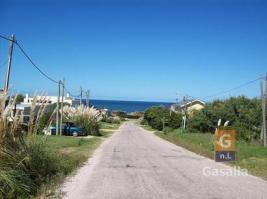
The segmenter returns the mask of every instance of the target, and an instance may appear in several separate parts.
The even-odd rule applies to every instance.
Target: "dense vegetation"
[[[247,141],[250,141],[254,139],[258,139],[260,135],[262,119],[261,121],[261,102],[257,99],[251,99],[241,96],[239,97],[232,97],[226,100],[217,100],[211,103],[206,104],[205,108],[200,111],[196,112],[191,116],[189,118],[187,127],[190,132],[200,132],[204,133],[209,132],[214,132],[217,125],[218,120],[222,119],[223,122],[228,121],[230,126],[237,130],[238,134],[238,137]]]
[[[233,128],[237,130],[238,135],[236,160],[230,164],[248,169],[249,172],[262,178],[267,179],[267,172],[266,168],[267,162],[267,149],[259,144],[260,135],[262,122],[261,117],[261,102],[257,99],[251,99],[241,96],[239,97],[234,97],[224,100],[217,100],[206,104],[205,108],[199,111],[196,111],[187,116],[187,124],[185,129],[165,130],[174,124],[169,124],[170,118],[170,111],[161,107],[153,107],[145,111],[143,123],[147,124],[151,127],[160,131],[155,132],[156,135],[173,143],[188,149],[198,154],[206,156],[210,158],[214,158],[214,136],[213,134],[218,124],[218,120],[221,119],[222,123],[229,121],[229,128]],[[180,127],[181,121],[181,115],[180,117],[175,117],[175,123]],[[167,127],[163,131],[163,123],[165,117]]]
[[[49,125],[55,112],[54,110],[55,106],[49,108],[43,104],[37,106],[35,97],[31,108],[28,125],[22,125],[22,115],[18,112],[14,112],[11,108],[19,101],[15,98],[14,100],[10,99],[5,95],[0,96],[0,198],[34,198],[37,194],[44,198],[42,194],[54,188],[53,184],[63,179],[68,174],[83,163],[94,149],[100,144],[101,139],[97,137],[88,139],[72,137],[54,136],[46,136],[40,135],[44,127]],[[92,135],[99,135],[108,136],[112,131],[104,132],[100,131],[100,121],[102,117],[98,110],[92,108],[80,107],[72,108],[67,106],[64,111],[68,117],[63,119],[69,119],[74,121]],[[112,126],[115,130],[119,125]],[[112,125],[104,125],[108,128]]]
[[[44,105],[37,110],[34,102],[33,104],[29,124],[27,131],[23,131],[20,124],[21,118],[17,113],[14,114],[11,108],[16,102],[16,98],[13,102],[4,95],[0,99],[0,198],[29,198],[30,195],[36,194],[39,186],[43,183],[49,181],[52,176],[57,172],[56,157],[51,154],[47,149],[44,143],[44,139],[37,139],[38,126],[40,119],[43,115]],[[36,110],[38,112],[36,117],[33,116]]]
[[[64,120],[64,121],[73,122],[82,128],[84,134],[87,135],[96,135],[96,136],[100,135],[100,131],[99,130],[100,126],[100,122],[103,118],[103,114],[98,110],[92,107],[89,107],[82,105],[75,107],[66,106],[63,108]]]
[[[261,130],[261,105],[260,100],[256,99],[250,99],[243,96],[238,97],[232,97],[228,99],[224,100],[217,100],[206,104],[205,108],[199,111],[196,111],[189,115],[187,115],[187,125],[186,127],[188,132],[213,133],[217,126],[218,120],[220,119],[224,122],[229,121],[229,125],[233,128],[237,130],[239,139],[242,139],[250,142],[251,141],[259,138]],[[180,127],[182,122],[182,115],[179,113],[169,112],[171,111],[167,109],[162,107],[152,107],[145,111],[144,117],[144,121],[150,126],[155,129],[159,130],[163,130],[164,122],[166,127],[175,129]]]
[[[162,107],[152,107],[148,109],[147,109],[144,114],[144,121],[142,122],[145,122],[153,128],[159,130],[164,130],[169,128],[174,129],[179,128],[181,125],[182,120],[182,116],[180,113],[176,113],[166,108]]]

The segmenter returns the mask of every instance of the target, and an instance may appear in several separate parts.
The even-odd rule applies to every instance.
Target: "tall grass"
[[[105,113],[98,110],[93,107],[88,107],[83,105],[79,105],[81,106],[73,107],[66,106],[63,108],[63,112],[65,119],[65,120],[73,122],[77,124],[82,128],[86,135],[96,135],[96,136],[100,135],[99,129],[100,127],[100,122],[103,117],[103,113],[104,115]]]
[[[28,127],[26,131],[22,131],[21,116],[17,111],[14,113],[11,107],[14,106],[15,100],[8,99],[7,95],[3,94],[0,98],[0,198],[28,198],[34,195],[38,191],[38,187],[43,183],[50,180],[51,177],[57,172],[56,159],[54,155],[48,152],[45,146],[45,138],[36,137],[39,122],[45,110],[45,105],[41,104],[39,108],[36,104],[36,98],[34,101],[31,108],[30,118]]]

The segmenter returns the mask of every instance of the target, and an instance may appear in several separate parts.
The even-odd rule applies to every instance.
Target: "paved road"
[[[224,198],[231,199],[238,198],[243,199],[247,198],[252,199],[267,198],[267,182],[253,176],[238,176],[232,177],[226,176],[222,177],[214,176],[205,176],[202,171],[204,167],[209,167],[213,169],[228,169],[232,168],[225,165],[200,156],[165,141],[143,129],[132,122],[126,122],[113,136],[104,142],[87,164],[78,171],[76,175],[68,180],[63,186],[62,190],[65,194],[65,198],[76,199],[136,199],[149,198],[154,199],[181,198],[190,199],[197,198],[206,199],[210,198],[215,199]]]

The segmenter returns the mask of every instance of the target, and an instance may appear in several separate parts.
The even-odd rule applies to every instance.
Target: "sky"
[[[90,89],[92,98],[97,99],[159,101],[174,101],[184,95],[188,95],[201,99],[219,92],[230,89],[244,83],[255,79],[266,74],[267,70],[267,1],[261,0],[172,0],[131,0],[127,1],[111,0],[90,1],[74,0],[34,0],[7,0],[0,0],[0,34],[8,37],[13,33],[18,41],[38,66],[46,73],[54,79],[66,79],[66,87],[74,94],[78,94],[81,85],[84,89]],[[10,83],[13,92],[25,92],[44,91],[54,96],[57,92],[57,85],[42,76],[25,58],[16,46],[14,50]],[[206,99],[225,98],[230,96],[243,95],[254,97],[260,95],[259,82],[257,81],[242,88]],[[0,85],[3,86],[9,42],[4,40],[0,39]]]

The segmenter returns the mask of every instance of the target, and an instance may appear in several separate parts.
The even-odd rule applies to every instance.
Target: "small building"
[[[185,112],[189,114],[191,114],[193,111],[198,110],[196,111],[203,109],[205,106],[205,102],[204,102],[200,100],[189,100],[191,101],[182,102],[175,104],[171,105],[170,109],[175,112]]]
[[[22,124],[28,124],[33,105],[33,102],[37,103],[34,106],[34,111],[33,115],[36,116],[41,106],[45,105],[45,112],[49,111],[49,110],[52,105],[57,103],[58,97],[56,96],[40,96],[30,97],[27,93],[23,101],[19,104],[9,104],[7,108],[11,110],[9,118],[11,121],[15,114],[19,114],[21,121]],[[75,99],[71,98],[67,93],[67,96],[63,98],[63,102],[64,104],[68,104],[71,106],[76,106],[80,104],[80,100]],[[60,103],[62,100],[61,99],[60,97]]]
[[[29,121],[32,107],[31,104],[16,104],[14,105],[9,105],[6,107],[10,110],[11,110],[9,117],[9,120],[12,121],[12,120],[16,114],[20,117],[20,122],[23,124],[27,125]],[[42,105],[37,105],[36,104],[35,109],[33,113],[33,116],[36,116],[41,106]],[[49,110],[49,106],[47,106],[45,110],[45,112]]]
[[[43,104],[50,105],[57,103],[58,97],[56,96],[41,96],[29,97],[29,96],[27,93],[26,95],[23,102],[20,104],[26,105],[30,104],[31,105],[36,99],[36,104],[39,105]],[[76,99],[74,99],[67,94],[67,96],[65,97],[63,97],[63,103],[69,104],[71,106],[75,106],[79,105],[80,101]],[[60,102],[62,101],[60,96]]]

